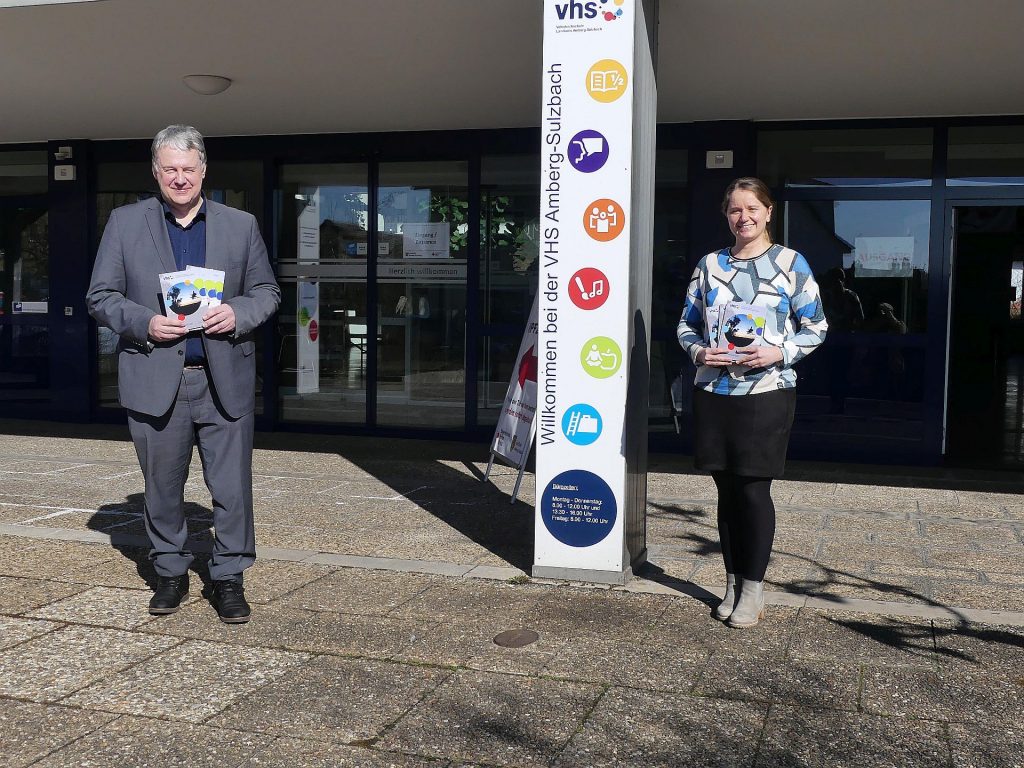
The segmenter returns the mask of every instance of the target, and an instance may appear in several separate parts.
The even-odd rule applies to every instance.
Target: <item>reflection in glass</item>
[[[0,196],[18,196],[44,194],[48,192],[48,162],[46,150],[0,151]]]
[[[926,333],[930,206],[927,200],[867,201],[789,201],[785,208],[785,243],[805,255],[819,281],[829,332],[823,348],[798,366],[801,406],[795,431],[815,434],[817,439],[827,441],[920,441],[922,432],[927,355],[942,353],[927,346]]]
[[[948,140],[947,186],[1024,185],[1024,126],[973,126],[949,128]]]
[[[675,333],[691,271],[687,264],[688,197],[687,180],[687,150],[658,150],[656,158],[652,293],[652,337],[650,355],[649,427],[651,431],[678,430],[682,414],[688,410],[694,372],[688,358],[679,347]]]
[[[20,208],[0,209],[0,399],[6,402],[38,401],[49,398],[49,359],[48,342],[49,278],[48,217],[45,208]]]
[[[291,165],[282,167],[277,197],[277,268],[282,294],[274,359],[277,371],[280,417],[288,421],[364,423],[366,419],[366,383],[368,362],[367,263],[368,170],[366,164],[337,164],[333,165]]]
[[[758,138],[758,175],[772,187],[897,187],[930,186],[932,173],[932,130],[928,128],[898,128],[894,129],[844,129],[777,131],[762,131]]]
[[[381,163],[378,196],[378,302],[377,422],[383,424],[462,427],[465,422],[466,265],[469,231],[467,163],[461,162]]]
[[[484,425],[495,425],[506,392],[532,301],[537,274],[539,197],[537,180],[540,172],[538,155],[483,157],[481,170],[480,233],[480,320],[483,330],[480,339],[478,422]]]

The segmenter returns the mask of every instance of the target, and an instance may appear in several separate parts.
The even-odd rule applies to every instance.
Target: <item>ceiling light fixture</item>
[[[223,76],[207,74],[194,74],[187,75],[182,78],[185,85],[194,92],[201,95],[214,95],[219,94],[227,90],[232,83],[231,79]]]

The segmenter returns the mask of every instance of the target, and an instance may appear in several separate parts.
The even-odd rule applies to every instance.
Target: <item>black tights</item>
[[[720,471],[711,473],[718,491],[718,526],[726,571],[752,581],[763,581],[771,553],[775,530],[775,508],[770,495],[771,478],[741,476],[728,472]]]

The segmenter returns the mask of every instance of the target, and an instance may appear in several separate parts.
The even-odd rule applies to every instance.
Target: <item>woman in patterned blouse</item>
[[[767,186],[757,178],[737,178],[727,189],[722,209],[735,240],[734,246],[704,255],[692,275],[677,332],[679,342],[697,366],[694,395],[695,437],[695,467],[711,472],[718,491],[718,525],[727,577],[725,598],[713,615],[733,627],[753,627],[764,615],[763,583],[774,539],[775,510],[770,493],[772,479],[782,475],[795,408],[796,373],[791,366],[823,342],[827,328],[818,286],[803,255],[772,242],[768,229],[774,208]]]

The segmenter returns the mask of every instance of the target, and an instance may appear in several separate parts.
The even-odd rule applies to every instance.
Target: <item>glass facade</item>
[[[205,187],[211,199],[252,212],[258,219],[282,288],[282,310],[257,340],[260,425],[266,429],[366,430],[390,434],[455,434],[483,438],[497,420],[537,284],[539,148],[533,131],[216,139]],[[699,125],[659,128],[655,192],[649,424],[654,448],[686,446],[693,370],[674,338],[689,273],[700,256],[729,237],[717,209],[721,191],[732,176],[759,175],[769,183],[776,198],[775,237],[806,255],[820,283],[831,330],[824,349],[801,363],[794,455],[903,456],[909,461],[940,458],[958,354],[955,293],[968,285],[996,217],[1024,210],[1024,125],[1003,121],[919,120],[878,123],[747,124],[705,134]],[[46,151],[18,148],[0,156],[0,405],[48,401],[54,369],[50,280],[66,289],[66,270],[51,274],[52,231],[65,247],[86,236],[94,250],[112,209],[155,194],[147,148],[140,143],[94,141],[86,168],[88,233],[53,223]],[[115,339],[104,330],[84,325],[95,338],[94,368],[85,372],[93,411],[82,416],[117,419]],[[1000,322],[1019,325],[1023,244],[1016,228],[999,247],[998,270]],[[707,149],[735,147],[736,167],[727,171],[705,167]]]
[[[932,176],[932,128],[898,128],[888,129],[856,128],[852,129],[823,129],[762,132],[758,142],[758,175],[773,188],[858,187],[886,188],[930,185]]]
[[[496,424],[509,382],[536,289],[539,233],[539,155],[516,155],[500,157],[484,157],[481,164],[480,205],[480,279],[477,324],[480,328],[477,417],[479,424],[489,426]]]
[[[281,168],[275,200],[277,233],[275,259],[282,296],[273,355],[277,384],[278,416],[284,421],[364,424],[367,419],[366,398],[369,355],[367,287],[369,194],[367,164],[287,165]]]
[[[1024,126],[985,126],[953,127],[949,129],[949,142],[947,168],[947,186],[960,186],[1024,185]]]
[[[0,197],[8,197],[46,194],[48,185],[48,164],[47,155],[44,150],[17,150],[0,152]]]
[[[0,206],[0,402],[9,405],[49,400],[50,361],[49,348],[49,249],[48,216],[45,207]]]
[[[449,428],[463,428],[466,420],[466,358],[467,267],[470,236],[470,205],[468,191],[468,168],[465,162],[380,163],[376,221],[377,241],[377,424],[386,425]]]

